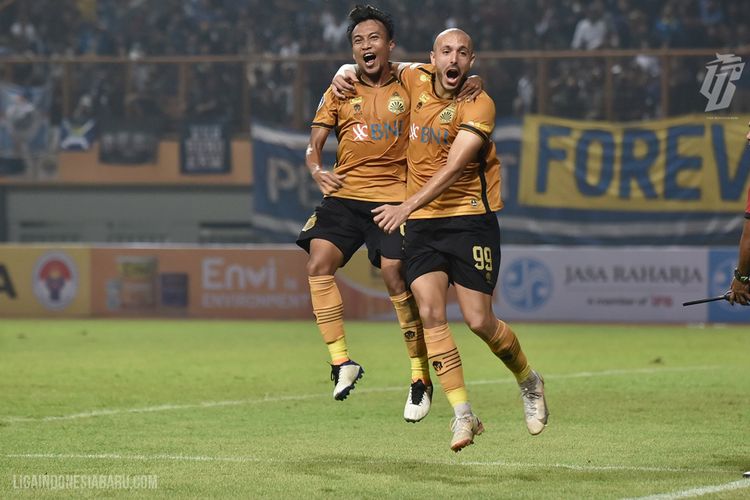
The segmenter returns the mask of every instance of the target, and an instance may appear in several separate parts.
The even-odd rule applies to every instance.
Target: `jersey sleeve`
[[[413,87],[420,78],[431,78],[431,75],[433,66],[419,63],[414,63],[408,65],[401,69],[400,73],[396,77],[408,93],[409,93]]]
[[[466,102],[463,108],[458,126],[459,130],[467,130],[481,137],[485,141],[490,141],[495,121],[495,106],[493,101],[486,93],[482,93],[478,98],[471,102]]]
[[[321,98],[315,115],[311,125],[313,127],[332,129],[338,124],[338,108],[336,99],[331,88],[329,87]]]

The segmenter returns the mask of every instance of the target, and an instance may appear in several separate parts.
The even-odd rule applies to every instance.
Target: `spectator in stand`
[[[673,4],[669,2],[664,5],[660,16],[656,21],[654,25],[654,29],[656,37],[662,47],[679,46],[684,34],[683,28],[680,20],[677,16]]]
[[[256,56],[274,54],[290,56],[337,51],[344,57],[349,48],[341,27],[347,26],[344,14],[351,6],[350,0],[285,0],[279,3],[262,0],[0,0],[0,55],[78,56],[86,54],[122,57],[134,54],[145,57],[156,56],[242,54]],[[425,43],[437,30],[456,25],[474,34],[479,56],[477,70],[482,71],[482,52],[505,50],[593,50],[601,48],[719,48],[730,51],[750,44],[750,2],[746,0],[539,0],[469,0],[469,8],[431,0],[420,3],[382,0],[379,6],[392,12],[400,27],[399,52],[424,53]],[[251,83],[250,98],[254,115],[266,122],[290,125],[292,114],[288,96],[290,71],[273,71],[263,66],[263,88]],[[536,76],[499,60],[486,73],[516,75],[510,84],[503,79],[488,79],[488,92],[497,99],[511,88],[508,103],[516,100],[516,110],[528,109],[530,91],[537,91]],[[78,77],[76,73],[106,73],[122,82],[124,71],[104,69],[101,64],[95,72],[78,65],[74,69],[75,95],[90,94],[97,111],[123,107],[125,86],[114,82],[102,94],[103,83]],[[602,74],[571,74],[554,62],[547,67],[550,87],[560,88],[584,109],[599,95],[595,87]],[[672,85],[693,96],[700,70],[686,58],[672,58]],[[62,71],[53,74],[47,65],[16,65],[9,72],[14,83],[39,82],[49,77],[61,79]],[[321,94],[327,83],[307,67],[302,110],[314,109],[314,95]],[[220,69],[220,91],[227,95],[238,92],[236,80],[241,67],[226,65]],[[592,115],[589,109],[576,110],[561,97],[549,94],[550,112],[561,108],[566,115]],[[660,76],[658,61],[649,62],[647,56],[637,57],[638,65],[647,72],[649,89]],[[745,77],[739,83],[735,104],[745,111],[750,105]],[[159,102],[177,96],[173,84],[149,92]],[[633,78],[614,75],[618,86],[632,85],[644,77],[640,73]],[[636,113],[652,116],[659,103],[652,100]],[[268,92],[274,93],[283,88],[284,96],[268,99]],[[625,72],[631,63],[623,58],[617,61]],[[238,115],[238,107],[233,105],[226,113]],[[590,68],[577,65],[575,70],[587,72]],[[296,64],[290,63],[284,69],[293,68],[297,79]],[[637,112],[617,104],[627,114]],[[620,87],[626,95],[633,92]],[[52,86],[61,90],[59,81]]]
[[[607,44],[610,31],[607,21],[604,17],[603,13],[604,7],[600,0],[596,0],[588,7],[586,16],[577,23],[571,46],[573,49],[594,50],[602,48]]]

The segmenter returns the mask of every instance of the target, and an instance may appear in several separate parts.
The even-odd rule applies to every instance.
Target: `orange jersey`
[[[433,89],[434,69],[433,65],[413,65],[402,70],[400,78],[411,99],[411,107],[409,132],[407,198],[417,192],[435,173],[446,165],[450,147],[460,130],[466,130],[483,138],[484,145],[480,150],[477,158],[466,166],[458,180],[432,202],[411,214],[410,218],[419,219],[491,213],[501,209],[503,205],[500,196],[500,165],[491,136],[495,120],[495,108],[493,100],[483,91],[473,103],[438,98]]]
[[[409,98],[402,87],[395,78],[382,87],[372,87],[363,83],[356,83],[356,97],[344,100],[337,99],[330,88],[324,93],[311,127],[321,127],[335,130],[338,141],[337,158],[334,169],[337,174],[346,174],[342,188],[332,196],[366,201],[387,202],[404,201],[406,192],[406,150],[408,141],[407,130],[409,111]]]

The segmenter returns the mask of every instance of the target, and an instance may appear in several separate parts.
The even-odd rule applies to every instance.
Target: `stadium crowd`
[[[339,0],[43,0],[27,1],[9,0],[0,11],[0,56],[17,55],[69,56],[78,55],[122,56],[136,61],[143,56],[247,54],[252,55],[347,54],[346,17],[354,2]],[[739,0],[468,0],[464,2],[382,0],[373,3],[392,13],[396,23],[397,54],[426,54],[437,31],[458,25],[472,35],[479,51],[542,50],[593,50],[609,48],[732,48],[750,46],[750,2]],[[255,118],[281,124],[288,123],[292,110],[293,82],[297,76],[294,64],[259,64],[249,69],[226,64],[203,64],[195,66],[186,109],[177,110],[182,114],[226,118],[238,123],[245,119],[235,99],[246,76],[252,85],[252,107]],[[73,95],[79,112],[140,115],[170,114],[178,80],[178,68],[155,70],[155,65],[135,65],[127,86],[114,65],[90,65],[75,71]],[[551,114],[577,118],[603,118],[605,67],[601,60],[567,59],[553,62],[548,72]],[[646,56],[620,60],[612,68],[616,98],[615,115],[620,120],[649,118],[659,114],[659,60]],[[485,61],[476,67],[497,103],[499,116],[521,114],[534,108],[536,67],[521,60]],[[696,91],[707,60],[683,59],[671,69],[670,83],[683,112],[697,110],[701,99]],[[307,73],[306,112],[311,113],[334,68],[343,60]],[[35,84],[53,72],[31,66],[14,70],[13,81]]]

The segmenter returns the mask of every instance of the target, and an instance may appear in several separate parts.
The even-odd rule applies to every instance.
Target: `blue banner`
[[[279,234],[281,241],[292,241],[322,199],[322,194],[310,174],[305,164],[305,150],[309,141],[309,134],[284,131],[253,124],[251,130],[254,169],[253,173],[254,225]],[[323,162],[326,168],[332,167],[335,161],[336,140],[332,133],[324,149]]]

